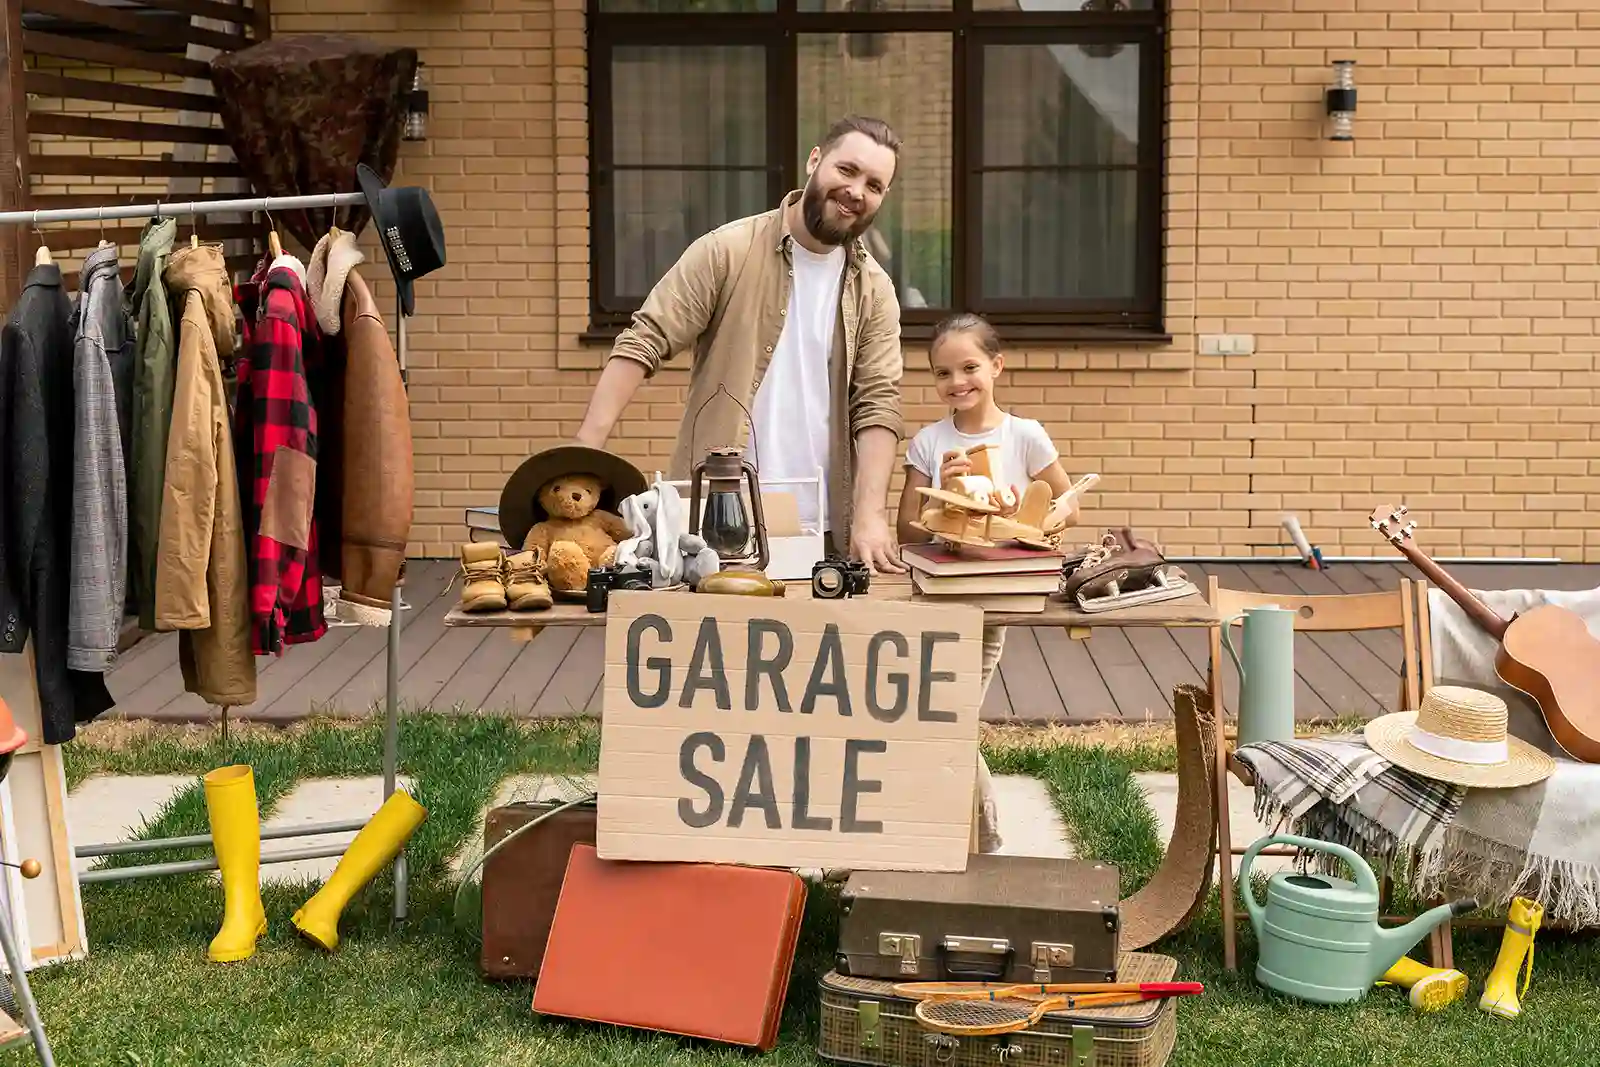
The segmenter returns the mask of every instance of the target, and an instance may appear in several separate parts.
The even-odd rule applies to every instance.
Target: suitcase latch
[[[863,1050],[875,1050],[878,1046],[880,1015],[880,1004],[876,1001],[864,1000],[858,1002],[857,1008],[858,1030],[858,1045]]]
[[[1075,957],[1074,945],[1069,943],[1033,942],[1032,949],[1033,980],[1040,983],[1048,983],[1052,980],[1052,968],[1069,968],[1073,966]]]
[[[919,961],[921,946],[921,935],[898,933],[880,933],[878,940],[878,951],[881,956],[899,957],[900,963],[900,971],[904,974],[917,974],[920,968]]]
[[[1071,1033],[1071,1040],[1073,1067],[1090,1067],[1094,1060],[1095,1044],[1095,1028],[1090,1025],[1074,1024]]]

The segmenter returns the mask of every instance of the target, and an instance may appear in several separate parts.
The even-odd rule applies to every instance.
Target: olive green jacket
[[[748,447],[749,424],[739,405],[750,407],[785,323],[793,276],[791,241],[783,209],[802,195],[798,189],[788,194],[776,209],[725,224],[696,240],[655,286],[614,343],[609,358],[629,358],[644,365],[648,378],[679,353],[691,352],[690,383],[668,477],[684,480],[709,449],[722,446]],[[900,391],[903,368],[899,305],[891,279],[858,239],[850,243],[840,300],[839,326],[830,358],[832,407],[829,476],[830,523],[837,544],[848,545],[852,513],[857,434],[870,427],[883,427],[904,438]],[[739,403],[716,395],[720,385]]]
[[[136,321],[131,453],[128,459],[129,583],[130,599],[137,611],[142,630],[154,630],[155,576],[168,437],[172,416],[176,354],[174,328],[164,275],[177,231],[175,218],[152,219],[142,232],[135,276],[123,294],[126,312]]]

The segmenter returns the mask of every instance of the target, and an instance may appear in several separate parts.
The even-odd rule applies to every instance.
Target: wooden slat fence
[[[4,0],[5,22],[0,41],[0,210],[41,210],[169,200],[202,201],[252,195],[221,128],[208,65],[213,56],[246,47],[270,36],[269,0]],[[105,239],[123,248],[124,273],[131,276],[143,219],[49,225],[39,228],[56,261],[68,269]],[[207,241],[226,241],[230,269],[248,268],[259,254],[259,220],[208,217],[194,230]],[[0,239],[0,296],[8,307],[30,267],[42,236],[26,227],[12,227]],[[186,219],[179,232],[191,232]]]

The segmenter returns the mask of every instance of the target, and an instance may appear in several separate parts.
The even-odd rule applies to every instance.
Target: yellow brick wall
[[[1403,499],[1414,508],[1424,545],[1438,554],[1549,555],[1600,561],[1600,529],[1585,509],[1600,498],[1600,447],[1594,431],[1600,301],[1600,10],[1592,0],[1469,0],[1425,7],[1388,0],[1320,0],[1173,0],[1170,61],[1167,313],[1172,345],[1130,349],[1048,345],[1012,351],[1009,391],[1045,420],[1073,469],[1102,472],[1088,522],[1132,522],[1178,553],[1278,552],[1280,512],[1292,508],[1326,553],[1386,554],[1363,520],[1376,503]],[[431,139],[404,147],[397,181],[429,184],[449,231],[449,266],[418,285],[419,314],[409,323],[418,477],[414,554],[452,555],[466,506],[492,501],[520,458],[575,431],[604,353],[578,344],[588,312],[587,144],[583,0],[276,0],[274,32],[346,30],[420,48],[434,84]],[[686,381],[677,370],[646,386],[618,430],[617,448],[647,468],[667,455]],[[1334,58],[1357,58],[1361,105],[1351,145],[1321,139],[1321,96]],[[921,349],[908,350],[907,411],[914,424],[938,417]],[[1254,334],[1254,356],[1199,356],[1199,334]]]

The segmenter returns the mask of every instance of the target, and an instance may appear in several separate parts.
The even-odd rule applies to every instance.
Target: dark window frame
[[[776,0],[777,11],[740,13],[602,13],[597,0],[589,0],[587,27],[590,248],[590,327],[581,340],[608,345],[635,310],[608,291],[615,224],[611,196],[611,56],[614,47],[643,44],[759,44],[767,48],[767,99],[770,206],[802,182],[803,160],[798,157],[798,34],[949,32],[952,39],[951,204],[951,308],[903,308],[902,333],[908,341],[926,337],[937,320],[956,311],[975,311],[992,320],[1008,339],[1147,343],[1171,341],[1164,324],[1167,83],[1166,9],[1159,0],[1151,11],[1097,12],[1032,12],[973,10],[971,0],[954,0],[950,11],[803,12],[794,0]],[[1140,173],[1135,244],[1136,296],[1120,305],[1079,301],[1018,303],[981,297],[982,205],[974,195],[981,158],[983,45],[1019,42],[1068,44],[1118,42],[1140,49],[1139,144],[1135,167]]]

